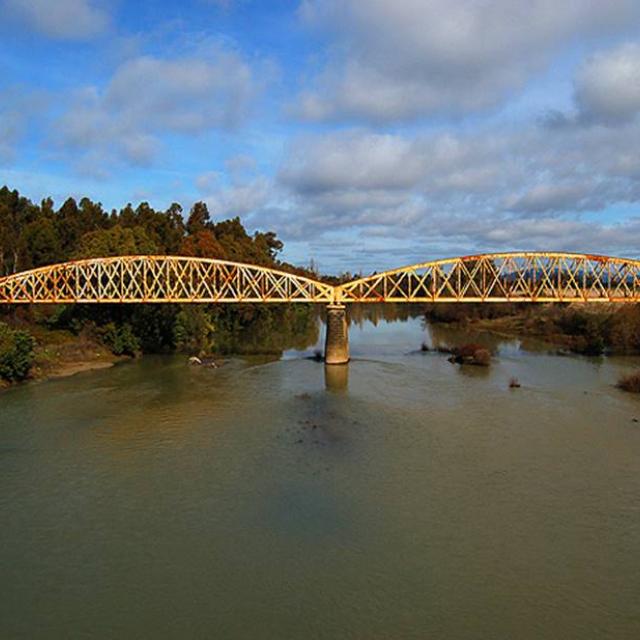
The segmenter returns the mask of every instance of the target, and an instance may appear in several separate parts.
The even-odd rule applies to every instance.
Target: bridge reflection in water
[[[513,252],[475,255],[427,262],[374,274],[350,282],[337,285],[268,267],[211,259],[174,256],[127,256],[81,260],[48,266],[0,278],[0,304],[113,303],[323,303],[328,305],[328,314],[325,359],[326,364],[343,364],[349,361],[346,303],[477,302],[570,302],[579,303],[602,302],[628,303],[640,301],[640,261],[596,255],[542,252]]]

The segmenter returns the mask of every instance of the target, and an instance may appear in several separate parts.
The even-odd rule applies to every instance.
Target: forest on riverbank
[[[13,383],[30,376],[47,375],[65,360],[72,367],[87,360],[109,363],[120,357],[149,353],[180,351],[195,354],[258,351],[278,353],[287,348],[312,342],[317,331],[315,311],[308,305],[79,305],[0,306],[0,378]],[[224,259],[272,267],[297,274],[316,277],[310,270],[295,267],[278,259],[284,245],[273,231],[248,233],[238,217],[214,222],[204,202],[197,202],[187,213],[175,202],[165,210],[156,210],[144,201],[135,208],[129,203],[120,210],[105,211],[101,204],[86,198],[69,198],[57,209],[50,197],[37,204],[6,186],[0,189],[0,277],[29,269],[74,259],[139,254],[162,254]]]

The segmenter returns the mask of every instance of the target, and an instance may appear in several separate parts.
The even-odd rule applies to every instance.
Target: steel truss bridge
[[[267,267],[212,259],[166,256],[126,256],[80,260],[43,267],[0,278],[0,304],[109,303],[319,303],[338,305],[347,303],[476,302],[640,302],[640,261],[620,258],[582,254],[539,252],[513,252],[476,255],[427,262],[378,273],[343,284],[335,285]]]

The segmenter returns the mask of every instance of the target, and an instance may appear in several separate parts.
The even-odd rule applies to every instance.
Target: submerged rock
[[[189,358],[188,363],[193,366],[201,366],[216,369],[220,367],[212,358],[202,359],[194,356]]]

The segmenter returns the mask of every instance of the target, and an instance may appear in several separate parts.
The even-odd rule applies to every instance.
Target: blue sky
[[[59,204],[68,196],[90,196],[110,208],[144,200],[161,209],[176,200],[188,208],[195,200],[206,200],[215,219],[239,215],[249,229],[273,229],[285,240],[285,259],[305,265],[312,259],[325,271],[369,271],[439,257],[494,250],[554,248],[640,257],[640,4],[635,0],[365,0],[184,0],[180,2],[149,0],[0,0],[0,180],[35,200],[51,194]]]

